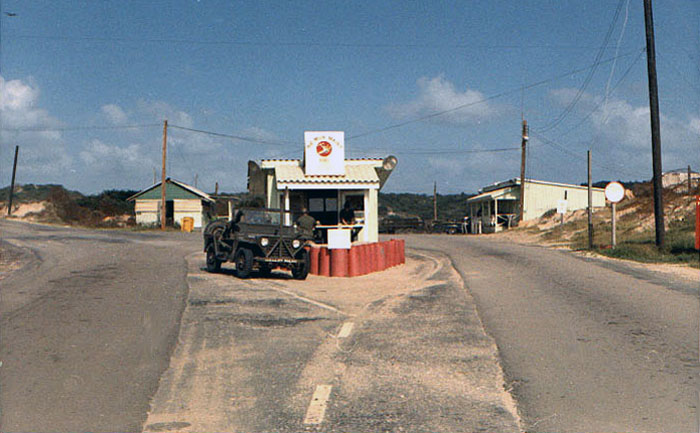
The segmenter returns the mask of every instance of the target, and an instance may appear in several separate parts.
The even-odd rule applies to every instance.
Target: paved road
[[[696,432],[698,344],[698,283],[678,280],[615,263],[578,257],[567,252],[494,241],[493,238],[454,236],[406,236],[408,246],[444,251],[450,256],[474,296],[486,329],[496,340],[527,431],[586,432]]]
[[[145,428],[145,432],[356,432],[519,432],[512,398],[505,392],[494,340],[485,334],[471,298],[444,255],[438,259],[410,255],[408,264],[379,273],[351,279],[312,277],[298,282],[279,272],[269,279],[237,280],[227,267],[222,275],[203,272],[203,254],[190,256],[190,293],[181,328],[180,343],[155,395]]]
[[[155,393],[160,375],[166,368],[178,334],[178,327],[187,291],[184,256],[199,246],[199,236],[174,233],[164,235],[56,228],[1,220],[0,227],[3,241],[26,249],[23,269],[12,273],[1,281],[0,304],[0,431],[65,432],[90,431],[139,431],[145,419],[150,397]]]

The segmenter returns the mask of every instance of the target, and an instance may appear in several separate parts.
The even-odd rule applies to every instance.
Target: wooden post
[[[217,181],[215,184],[215,195],[218,195],[219,193],[219,185]]]
[[[162,171],[161,194],[161,229],[165,231],[166,223],[166,164],[167,142],[167,127],[168,121],[164,120],[163,134],[162,153]]]
[[[527,121],[523,119],[522,124],[522,131],[521,154],[520,183],[519,215],[518,221],[523,221],[524,217],[524,208],[525,200],[524,202],[525,190],[525,180],[526,158],[526,145],[529,138],[528,135],[528,130]]]
[[[658,90],[656,67],[652,4],[652,0],[644,0],[644,8],[646,39],[647,58],[651,129],[653,181],[654,211],[655,219],[656,245],[659,249],[663,248],[665,234],[663,204],[662,191],[662,166]]]
[[[589,249],[593,249],[593,234],[592,211],[593,202],[592,197],[592,183],[591,160],[591,151],[589,150],[587,151],[588,163],[588,243]]]
[[[15,184],[16,170],[18,158],[18,145],[16,145],[15,150],[13,168],[8,202],[8,216],[11,216],[12,210],[13,200],[13,196]]]
[[[436,222],[437,220],[437,203],[436,190],[437,192],[436,184],[436,180],[434,183],[434,184],[433,205],[434,209],[433,217],[433,221]]]
[[[691,172],[691,167],[692,166],[688,165],[687,170],[687,190],[688,196],[692,196],[692,191]]]

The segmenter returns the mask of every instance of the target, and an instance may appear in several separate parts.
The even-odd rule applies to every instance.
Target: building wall
[[[177,199],[173,200],[174,221],[182,226],[182,219],[185,217],[191,217],[194,221],[194,228],[201,228],[206,222],[203,214],[203,210],[200,198],[196,199]],[[160,225],[160,200],[143,199],[137,199],[135,202],[136,223],[140,225]]]
[[[687,183],[688,175],[687,171],[681,171],[679,172],[674,172],[664,173],[662,176],[662,187],[666,188],[677,185],[683,183]],[[700,173],[691,172],[691,186],[697,186],[698,182],[698,179],[700,179]]]
[[[578,188],[555,185],[550,185],[526,182],[525,187],[525,208],[524,221],[538,218],[551,209],[556,209],[559,200],[567,199],[567,212],[587,208],[588,204],[588,193],[587,188]],[[605,199],[604,190],[597,188],[593,188],[593,207],[605,207]]]
[[[174,217],[174,221],[182,226],[183,222],[181,221],[186,217],[191,217],[194,221],[194,228],[201,228],[203,225],[203,209],[200,199],[175,199],[173,207]]]
[[[147,199],[145,200],[137,199],[135,202],[135,219],[137,224],[142,225],[154,225],[159,224],[159,219],[160,211],[159,213],[160,200],[151,200]]]

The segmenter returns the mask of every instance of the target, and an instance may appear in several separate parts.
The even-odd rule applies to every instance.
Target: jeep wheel
[[[248,278],[252,272],[253,264],[253,254],[250,249],[244,248],[240,248],[236,254],[235,260],[236,270],[236,276],[240,278]]]
[[[302,280],[306,279],[309,272],[310,266],[310,257],[308,252],[306,249],[302,249],[297,255],[297,259],[300,260],[300,263],[296,264],[292,267],[292,274],[295,279]]]
[[[216,257],[213,244],[210,244],[207,249],[206,254],[206,270],[211,273],[215,273],[220,272],[222,262],[218,259]]]

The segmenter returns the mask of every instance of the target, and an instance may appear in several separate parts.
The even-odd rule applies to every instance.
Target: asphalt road
[[[636,269],[620,263],[580,257],[568,252],[495,241],[491,238],[458,236],[406,236],[408,246],[442,251],[450,256],[476,300],[478,310],[487,330],[497,341],[507,379],[514,392],[526,432],[697,432],[698,302],[698,282],[690,282]]]
[[[363,277],[346,279],[311,276],[305,281],[292,281],[287,273],[275,272],[271,278],[235,279],[226,265],[222,274],[204,273],[202,253],[188,257],[190,293],[181,328],[180,341],[153,401],[144,432],[377,432],[519,432],[512,398],[505,392],[494,340],[485,334],[471,298],[445,256],[435,258],[410,254],[406,265]]]
[[[184,254],[196,250],[200,241],[199,235],[172,233],[166,235],[112,231],[94,231],[33,225],[1,220],[0,225],[3,242],[18,246],[26,254],[14,254],[24,267],[4,277],[0,283],[0,430],[4,432],[23,431],[39,432],[118,431],[139,431],[145,419],[150,399],[156,390],[160,376],[166,368],[176,340],[187,293]]]

